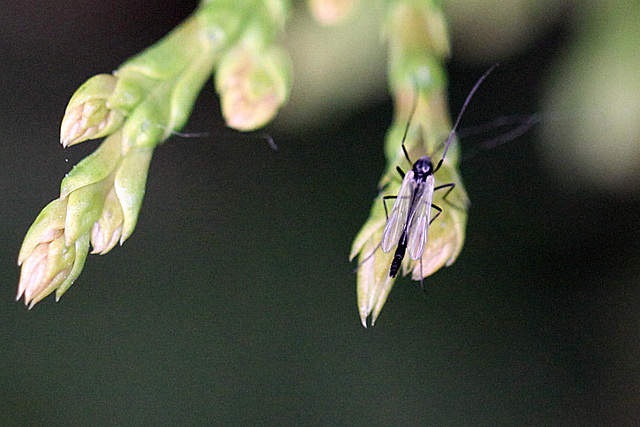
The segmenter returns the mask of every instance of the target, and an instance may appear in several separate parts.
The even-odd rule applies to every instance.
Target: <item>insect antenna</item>
[[[402,149],[408,162],[411,164],[413,163],[410,158],[406,149],[404,143],[407,137],[410,126],[417,109],[418,101],[419,97],[418,94],[417,85],[413,85],[416,89],[416,93],[414,99],[411,112],[407,121],[407,122],[401,143]],[[404,177],[404,173],[400,174]]]
[[[457,129],[464,113],[470,101],[479,87],[486,78],[498,65],[498,62],[489,68],[478,80],[473,87],[465,100],[457,116],[456,120],[452,129],[448,137],[446,142],[444,151],[442,156],[435,168],[434,173],[439,170],[446,156],[446,154]]]
[[[181,132],[174,130],[162,125],[156,125],[160,128],[166,131],[169,135],[184,138],[206,138],[214,136],[222,136],[226,138],[247,139],[247,138],[256,139],[261,139],[265,140],[273,151],[279,151],[279,148],[274,139],[269,133],[246,133],[238,136],[237,132],[218,133],[214,134],[210,132]]]

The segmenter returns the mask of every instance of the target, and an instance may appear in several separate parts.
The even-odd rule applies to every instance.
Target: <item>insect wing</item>
[[[414,202],[414,207],[411,213],[408,235],[408,242],[407,246],[412,259],[417,260],[422,256],[428,237],[428,232],[431,214],[431,207],[433,199],[434,187],[435,184],[434,175],[429,175],[424,183],[418,184],[421,186],[417,189],[416,198]]]
[[[383,252],[388,252],[397,245],[405,226],[411,203],[412,196],[415,188],[414,172],[411,170],[406,173],[385,227],[382,238],[381,245]]]

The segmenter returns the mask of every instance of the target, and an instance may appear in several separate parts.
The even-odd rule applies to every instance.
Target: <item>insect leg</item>
[[[386,202],[388,199],[395,199],[398,197],[395,195],[390,195],[386,196],[383,196],[383,203],[385,210],[385,214],[387,221],[388,219],[388,211],[387,207]]]
[[[422,257],[420,257],[420,286],[421,290],[425,293],[426,296],[426,290],[424,286],[423,268],[423,264]]]
[[[455,209],[460,211],[464,211],[465,209],[461,207],[456,205],[448,200],[447,199],[447,198],[451,192],[455,187],[455,183],[448,183],[450,184],[445,184],[438,186],[434,188],[434,192],[441,189],[448,188],[448,189],[442,198],[442,200]]]
[[[447,197],[455,187],[455,183],[447,183],[449,184],[445,184],[435,187],[433,191],[442,190],[440,189],[448,188],[447,192],[444,194],[443,199],[444,200],[446,200]]]
[[[409,156],[405,146],[404,144],[404,140],[403,138],[402,149],[403,151],[407,160],[411,165],[412,163]],[[406,132],[405,134],[405,139],[406,137]],[[408,128],[407,129],[408,131]]]
[[[434,217],[429,221],[429,225],[431,225],[436,218],[442,213],[442,208],[432,203],[431,206],[432,208],[437,210],[438,211]]]

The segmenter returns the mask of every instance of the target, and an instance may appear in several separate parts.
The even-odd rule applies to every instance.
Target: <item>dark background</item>
[[[212,83],[202,93],[186,131],[212,133],[203,138],[172,138],[156,150],[137,230],[125,245],[104,256],[90,256],[81,276],[58,304],[51,296],[29,311],[14,301],[19,272],[15,263],[22,238],[42,207],[57,196],[64,173],[97,146],[94,141],[64,150],[58,144],[59,123],[71,93],[90,76],[115,69],[123,60],[156,41],[191,12],[196,2],[66,2],[58,8],[44,1],[5,5],[0,51],[3,55],[0,77],[2,185],[0,323],[0,423],[4,425],[294,424],[391,425],[631,425],[638,415],[640,303],[638,200],[595,191],[567,192],[558,188],[563,177],[549,175],[539,156],[535,130],[513,142],[479,154],[462,164],[462,173],[471,201],[466,246],[457,262],[426,280],[426,295],[409,279],[399,279],[374,329],[363,329],[356,311],[354,266],[346,261],[352,240],[367,216],[384,163],[382,141],[392,115],[390,102],[368,106],[314,128],[283,132],[271,129],[281,151],[273,152],[263,140],[224,129]],[[535,112],[546,65],[558,54],[566,33],[562,21],[539,39],[535,48],[509,61],[483,84],[463,121],[470,125],[508,114]],[[485,65],[453,62],[450,67],[451,111],[456,112]],[[482,140],[471,138],[462,142],[462,150],[473,151]]]

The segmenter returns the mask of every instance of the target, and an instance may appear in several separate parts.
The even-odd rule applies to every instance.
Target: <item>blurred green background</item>
[[[594,149],[595,159],[609,157],[632,165],[599,187],[590,167],[573,161],[580,149],[559,151],[540,127],[510,143],[478,154],[461,165],[471,202],[466,246],[457,262],[426,280],[426,294],[411,280],[399,279],[374,329],[362,329],[356,309],[354,266],[346,262],[351,242],[368,214],[384,164],[382,143],[392,112],[384,81],[384,52],[377,36],[368,38],[378,53],[366,53],[367,61],[322,36],[333,31],[350,41],[368,28],[362,19],[376,21],[364,8],[340,29],[312,29],[300,10],[291,33],[319,31],[316,45],[334,46],[334,75],[355,75],[354,92],[341,87],[297,64],[292,103],[268,130],[281,149],[274,153],[260,136],[247,136],[224,129],[212,83],[206,86],[185,131],[211,133],[201,138],[172,138],[156,150],[138,227],[126,244],[101,257],[90,256],[81,277],[57,304],[50,296],[30,311],[14,301],[19,271],[15,264],[22,237],[42,207],[58,195],[60,178],[97,145],[92,141],[63,151],[58,142],[59,124],[69,97],[89,76],[114,69],[125,59],[156,41],[194,10],[196,1],[116,1],[103,2],[60,1],[4,2],[0,19],[2,164],[0,331],[0,425],[265,425],[633,425],[640,416],[640,312],[640,203],[637,190],[637,140],[622,138],[602,122],[604,145]],[[463,120],[463,127],[518,113],[537,113],[566,129],[572,116],[596,123],[613,111],[625,131],[637,129],[638,115],[605,102],[601,110],[551,104],[553,88],[572,88],[558,76],[571,77],[561,65],[579,53],[591,53],[595,45],[580,41],[580,28],[600,2],[584,2],[582,8],[555,2],[553,8],[526,7],[540,2],[513,2],[545,25],[481,14],[503,10],[495,1],[465,13],[458,4],[451,13],[455,57],[449,67],[451,110],[455,114],[477,77],[496,59],[503,64],[480,89]],[[293,57],[317,70],[332,58],[313,61],[314,47],[294,36]],[[514,26],[529,35],[510,50],[495,46],[504,39],[521,40],[506,30]],[[626,82],[629,68],[617,63],[606,69],[612,82]],[[469,38],[469,22],[504,31],[488,36],[477,28]],[[462,152],[475,152],[483,138],[463,139]],[[304,95],[313,81],[327,96]],[[556,107],[544,114],[545,101]],[[622,155],[614,147],[630,146]]]

